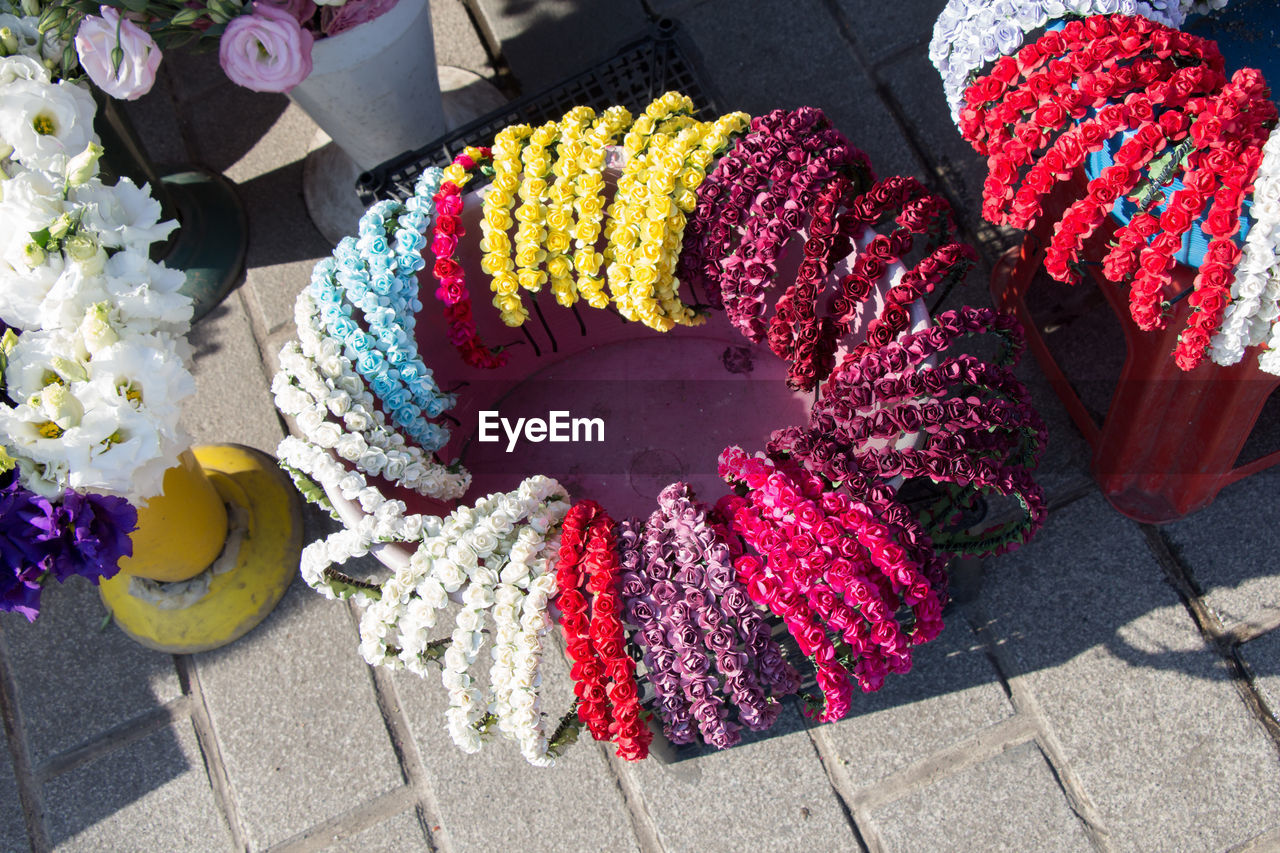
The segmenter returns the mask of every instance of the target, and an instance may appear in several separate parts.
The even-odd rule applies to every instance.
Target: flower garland
[[[1021,0],[1004,4],[981,0],[949,0],[935,23],[929,47],[929,59],[942,78],[953,122],[959,126],[961,113],[966,104],[966,90],[973,76],[986,65],[1019,52],[1026,35],[1068,15],[1088,16],[1099,15],[1139,16],[1173,29],[1181,27],[1191,3],[1175,3],[1170,0]]]
[[[621,132],[632,124],[631,113],[619,105],[607,109],[592,125],[591,131],[586,135],[581,153],[577,156],[577,164],[580,174],[574,184],[575,199],[573,209],[577,217],[577,223],[574,229],[574,267],[578,274],[576,285],[579,294],[592,308],[603,309],[609,305],[609,297],[604,291],[605,279],[600,276],[605,254],[595,249],[602,234],[605,206],[603,202],[605,153]],[[565,152],[572,157],[572,149]]]
[[[574,222],[573,215],[579,177],[583,174],[582,158],[586,148],[585,138],[595,117],[594,110],[588,107],[576,107],[565,114],[560,124],[558,154],[552,166],[556,178],[549,190],[549,203],[547,209],[546,268],[552,292],[558,304],[564,307],[573,307],[580,295],[573,276],[573,262],[569,253],[572,246]]]
[[[617,755],[627,760],[640,760],[647,756],[652,736],[643,721],[633,661],[625,652],[621,601],[618,593],[620,566],[612,520],[595,502],[587,501],[576,504],[565,518],[557,572],[558,594],[556,600],[572,666],[579,718],[597,740],[617,742]]]
[[[403,502],[390,500],[319,447],[289,435],[276,450],[282,465],[314,478],[327,491],[359,502],[364,513],[357,524],[305,546],[300,560],[303,579],[328,598],[351,598],[367,607],[360,620],[361,654],[370,665],[405,667],[423,676],[429,663],[439,660],[450,701],[445,717],[452,738],[463,751],[475,752],[492,728],[519,742],[523,756],[534,765],[549,766],[566,742],[564,726],[549,740],[543,728],[537,689],[544,635],[550,623],[546,608],[557,589],[547,565],[559,546],[554,531],[567,510],[566,493],[553,479],[531,477],[512,493],[484,496],[472,506],[457,507],[447,518],[406,514]],[[418,542],[409,564],[379,585],[358,580],[332,568],[385,542]],[[482,694],[470,672],[483,645],[483,619],[491,612],[497,628],[491,677],[492,703]],[[460,594],[463,605],[448,641],[431,641],[430,633],[453,594]]]
[[[1259,72],[1244,68],[1227,81],[1216,45],[1145,20],[1112,15],[1072,22],[996,62],[990,73],[969,85],[960,119],[961,130],[980,152],[989,154],[989,172],[984,192],[984,216],[991,221],[1028,229],[1042,213],[1042,203],[1057,182],[1069,179],[1091,153],[1102,150],[1114,136],[1112,160],[1060,214],[1045,254],[1045,269],[1055,280],[1078,282],[1080,254],[1087,240],[1104,224],[1114,205],[1150,176],[1137,212],[1119,229],[1102,265],[1103,276],[1129,287],[1130,314],[1140,329],[1156,329],[1165,325],[1174,258],[1201,213],[1209,245],[1190,292],[1191,315],[1173,354],[1180,369],[1193,370],[1203,359],[1227,317],[1236,269],[1242,254],[1237,241],[1243,207],[1264,157],[1263,148],[1278,115]],[[1221,345],[1243,353],[1243,322],[1235,318]],[[1180,171],[1183,184],[1156,208],[1160,184],[1166,184]]]
[[[473,316],[470,296],[463,269],[456,256],[458,241],[466,233],[460,217],[463,208],[462,189],[469,181],[473,170],[490,157],[490,149],[469,147],[456,157],[451,165],[442,171],[439,187],[433,198],[436,211],[436,219],[431,245],[435,261],[431,272],[440,283],[435,295],[444,304],[450,342],[469,366],[490,369],[506,365],[507,355],[500,349],[490,349],[480,340]],[[422,180],[434,182],[427,171]]]
[[[360,651],[369,663],[424,672],[436,662],[449,698],[445,724],[458,747],[473,753],[494,732],[515,739],[527,761],[547,765],[583,726],[629,761],[647,756],[651,741],[644,694],[672,743],[703,741],[723,749],[777,721],[780,697],[799,691],[801,676],[773,637],[765,610],[781,618],[814,666],[822,697],[808,697],[820,719],[839,719],[849,711],[855,680],[863,690],[877,690],[888,673],[909,671],[912,646],[937,636],[947,585],[943,553],[1001,550],[1021,542],[1043,520],[1043,499],[1027,475],[1045,436],[1022,387],[1005,367],[943,352],[964,335],[995,332],[1017,348],[1013,321],[976,309],[940,315],[936,328],[904,337],[911,303],[965,273],[973,252],[951,239],[956,227],[947,204],[911,178],[874,181],[869,162],[814,110],[777,111],[760,121],[734,114],[699,123],[688,100],[672,92],[632,123],[625,110],[572,110],[559,122],[500,133],[493,150],[469,149],[447,170],[423,173],[411,204],[374,206],[361,225],[361,239],[375,256],[394,230],[397,252],[410,253],[434,215],[433,268],[446,309],[467,299],[457,255],[463,185],[492,158],[493,185],[485,199],[481,247],[504,320],[521,313],[520,291],[548,289],[560,305],[615,303],[620,313],[659,329],[697,320],[677,289],[694,279],[747,330],[768,338],[798,388],[825,384],[808,426],[778,430],[765,458],[730,447],[721,457],[721,474],[737,492],[708,509],[680,482],[666,487],[647,523],[614,520],[594,501],[575,502],[551,479],[533,476],[512,493],[485,496],[440,518],[410,514],[365,477],[394,478],[438,499],[459,501],[471,482],[466,472],[444,467],[383,410],[387,402],[369,386],[324,312],[379,328],[389,353],[406,348],[410,325],[385,310],[417,298],[410,282],[347,264],[325,304],[308,289],[296,305],[300,344],[285,347],[274,391],[303,434],[281,443],[281,464],[317,481],[325,493],[359,504],[359,518],[303,552],[303,575],[324,594],[362,603]],[[539,670],[551,613],[564,633],[576,701],[554,732],[544,730]],[[944,530],[951,513],[981,491],[1020,500],[1027,518],[980,534]],[[412,543],[412,556],[378,584],[342,574],[334,565],[390,542]],[[770,318],[765,298],[790,235],[807,227],[797,280],[780,289]],[[896,497],[898,476],[930,479],[941,488],[935,504],[915,512]],[[604,206],[604,145],[624,132],[622,172],[612,204]],[[889,273],[897,276],[879,316],[864,319],[866,299]],[[858,326],[871,330],[868,341],[836,359],[840,338]],[[473,326],[450,341],[483,364]],[[439,612],[452,601],[461,604],[449,634],[439,637]],[[839,288],[824,314],[818,302],[833,283]],[[920,448],[898,448],[909,433],[919,433]]]
[[[926,642],[939,634],[946,589],[937,589],[905,547],[898,543],[895,528],[878,520],[873,508],[838,492],[826,491],[820,478],[791,463],[780,464],[766,457],[751,457],[735,446],[720,455],[720,474],[726,481],[746,488],[746,496],[724,501],[732,525],[764,558],[743,561],[749,582],[766,602],[779,609],[805,655],[813,660],[824,701],[811,703],[810,709],[821,722],[846,717],[851,699],[851,672],[865,692],[878,690],[887,672],[907,672],[911,665],[910,645]],[[915,623],[905,630],[893,616],[901,604],[911,607]],[[842,649],[827,635],[828,628],[840,637]]]
[[[1255,221],[1246,237],[1244,248],[1231,285],[1231,300],[1224,312],[1223,321],[1211,345],[1211,358],[1220,365],[1234,364],[1242,359],[1246,346],[1267,344],[1258,358],[1259,365],[1265,372],[1280,375],[1280,326],[1275,319],[1280,316],[1280,132],[1273,130],[1263,149],[1263,158],[1254,183],[1252,215]]]

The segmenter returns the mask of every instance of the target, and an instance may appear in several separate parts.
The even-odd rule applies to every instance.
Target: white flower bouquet
[[[20,335],[6,335],[0,426],[3,469],[18,467],[20,485],[55,501],[68,489],[122,497],[137,505],[160,491],[164,472],[190,442],[177,423],[183,400],[194,392],[194,382],[183,361],[193,303],[179,291],[185,276],[149,259],[151,243],[164,239],[177,224],[159,221],[162,210],[147,186],[137,187],[126,177],[109,186],[99,176],[98,160],[103,152],[93,131],[95,104],[84,83],[56,77],[58,45],[38,35],[34,19],[0,15],[0,36],[6,55],[0,58],[0,321]]]

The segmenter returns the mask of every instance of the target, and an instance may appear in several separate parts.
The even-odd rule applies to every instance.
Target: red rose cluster
[[[1174,260],[1186,234],[1201,215],[1210,243],[1189,298],[1194,310],[1175,354],[1178,366],[1188,371],[1200,363],[1224,313],[1241,250],[1235,242],[1243,206],[1262,160],[1262,149],[1278,114],[1259,71],[1245,68],[1227,79],[1222,56],[1213,42],[1164,27],[1145,18],[1113,15],[1074,20],[999,61],[967,89],[959,123],[963,136],[989,160],[982,215],[993,223],[1029,229],[1044,212],[1043,203],[1055,186],[1071,179],[1089,155],[1110,145],[1114,159],[1067,208],[1057,223],[1045,257],[1045,271],[1060,282],[1077,283],[1083,245],[1105,221],[1114,204],[1147,181],[1153,190],[1140,199],[1141,209],[1120,229],[1101,266],[1107,280],[1130,287],[1130,312],[1141,329],[1161,328],[1167,322],[1164,311]],[[1175,167],[1156,179],[1153,162],[1169,157]],[[1177,176],[1184,185],[1175,192],[1158,191]]]

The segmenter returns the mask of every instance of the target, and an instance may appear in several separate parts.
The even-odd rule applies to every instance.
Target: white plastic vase
[[[446,129],[435,59],[429,0],[399,0],[393,8],[382,16],[335,36],[317,40],[312,50],[313,71],[289,93],[291,98],[365,171],[443,135]]]

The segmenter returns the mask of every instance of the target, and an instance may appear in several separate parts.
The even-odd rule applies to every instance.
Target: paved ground
[[[1275,510],[1280,468],[1231,486],[1207,511],[1159,529],[1127,521],[1106,504],[1088,476],[1086,446],[1031,363],[1022,368],[1053,431],[1043,476],[1053,504],[1048,524],[1030,547],[988,563],[980,596],[953,612],[942,638],[924,649],[912,674],[859,702],[851,719],[811,728],[790,710],[771,738],[680,764],[625,766],[595,744],[579,744],[555,771],[531,770],[509,749],[469,757],[454,752],[442,728],[442,692],[415,679],[371,671],[358,659],[352,613],[295,585],[275,613],[248,637],[216,653],[175,657],[145,651],[108,626],[93,588],[74,585],[53,590],[37,624],[0,619],[0,694],[6,709],[0,760],[0,850],[444,850],[1048,850],[1259,851],[1280,849],[1280,589]],[[503,52],[512,83],[537,90],[602,55],[657,14],[680,20],[725,106],[757,112],[780,106],[817,105],[871,155],[881,174],[912,173],[950,194],[991,264],[1003,243],[975,223],[982,167],[951,127],[923,46],[942,0],[755,0],[743,3],[477,0],[473,21],[456,0],[434,0],[438,61],[494,75],[480,32]],[[283,97],[256,95],[227,84],[211,58],[166,61],[162,86],[130,109],[156,161],[199,163],[224,172],[239,184],[253,230],[247,282],[193,332],[199,393],[185,420],[199,442],[233,441],[271,450],[283,432],[266,390],[270,356],[291,334],[290,305],[326,246],[303,209],[299,180],[315,126]],[[1119,345],[1087,322],[1073,332],[1085,377],[1104,389],[1104,368]],[[1263,449],[1280,446],[1280,411],[1263,415]],[[975,273],[960,300],[986,301],[983,274]]]

